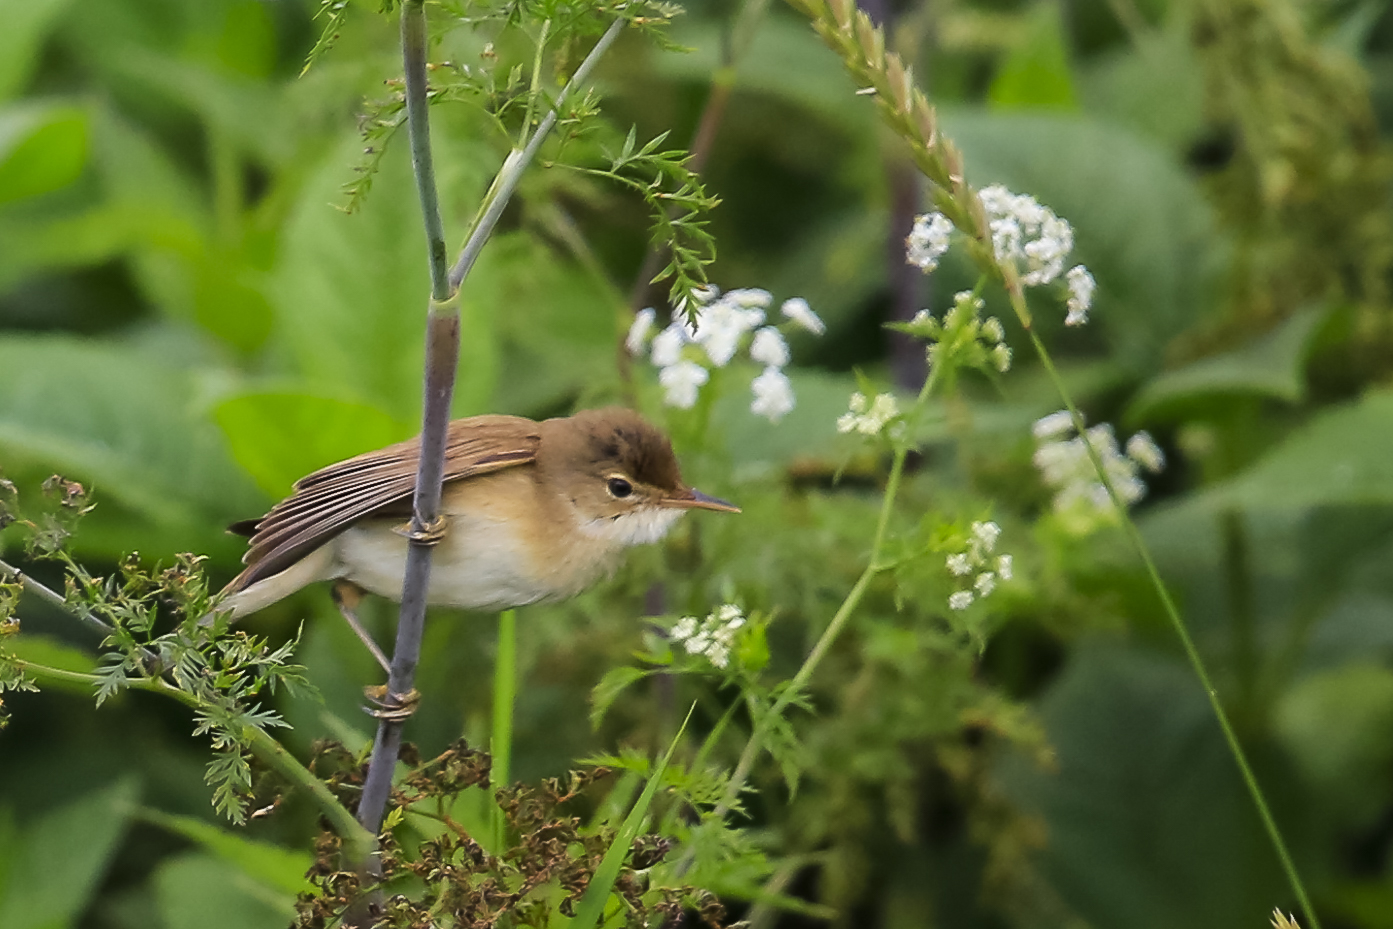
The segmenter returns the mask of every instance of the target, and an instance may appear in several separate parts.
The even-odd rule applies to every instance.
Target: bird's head
[[[643,544],[661,539],[681,514],[692,508],[739,513],[737,506],[699,492],[682,482],[679,466],[667,436],[629,409],[611,407],[542,422],[537,464],[542,482],[559,493],[576,515],[580,530],[587,535],[623,545]]]

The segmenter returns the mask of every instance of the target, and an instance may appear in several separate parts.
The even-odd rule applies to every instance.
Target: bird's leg
[[[364,595],[363,589],[345,579],[340,579],[332,586],[332,596],[337,607],[349,626],[373,655],[384,670],[390,676],[390,662],[372,637],[357,619],[356,610]],[[365,695],[375,708],[366,710],[371,716],[401,722],[413,715],[419,703],[420,695],[414,688],[405,694],[393,694],[386,685],[364,687]]]
[[[361,624],[356,615],[356,610],[364,595],[364,590],[346,579],[338,579],[332,587],[332,597],[337,608],[352,630],[362,642],[384,670],[390,674],[390,661],[369,633]]]

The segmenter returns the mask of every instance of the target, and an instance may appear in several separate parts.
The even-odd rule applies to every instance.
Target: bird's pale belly
[[[575,595],[612,567],[619,550],[603,546],[591,547],[584,558],[574,551],[559,559],[542,557],[534,544],[530,554],[507,522],[458,515],[450,518],[446,534],[433,554],[428,600],[429,604],[490,612]],[[373,521],[353,526],[335,539],[336,574],[371,592],[393,600],[400,600],[409,542],[393,529],[395,524]]]

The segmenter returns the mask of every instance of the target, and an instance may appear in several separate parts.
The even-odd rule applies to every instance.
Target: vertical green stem
[[[1125,534],[1141,560],[1162,604],[1164,610],[1206,695],[1262,822],[1311,929],[1320,929],[1319,920],[1261,788],[1197,648],[1159,572],[1140,532],[1108,475],[1098,452],[1089,441],[1083,443],[1099,477],[1121,519]],[[1084,436],[1086,426],[1044,345],[1032,328],[1029,333],[1038,356],[1071,415],[1075,429]]]
[[[493,722],[490,743],[492,762],[490,781],[495,791],[508,785],[511,779],[511,753],[514,709],[516,694],[516,610],[508,609],[499,614],[498,640],[496,656],[493,701]],[[495,850],[506,848],[506,824],[500,807],[496,806],[491,810],[495,836]]]

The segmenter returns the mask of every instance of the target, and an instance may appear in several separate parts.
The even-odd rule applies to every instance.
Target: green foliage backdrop
[[[947,0],[873,5],[964,152],[969,180],[1032,194],[1070,222],[1099,289],[1089,327],[1065,330],[1053,296],[1038,300],[1037,326],[1090,419],[1153,432],[1171,461],[1137,512],[1328,926],[1393,928],[1393,315],[1388,133],[1393,120],[1393,20],[1387,3],[1346,0]],[[133,550],[147,563],[205,553],[215,583],[233,577],[242,547],[222,527],[260,512],[315,467],[410,436],[419,428],[426,254],[405,139],[379,139],[401,69],[392,19],[352,0],[335,47],[302,75],[318,4],[277,0],[0,0],[0,472],[29,500],[55,471],[91,486],[98,504],[71,542],[74,557],[102,575]],[[1060,406],[1000,293],[985,293],[1018,360],[1003,378],[967,380],[932,408],[894,515],[904,551],[936,566],[879,583],[814,680],[797,750],[756,768],[745,821],[771,865],[710,876],[709,886],[757,925],[1068,927],[1253,927],[1295,904],[1202,693],[1118,529],[1069,533],[1031,462],[1030,423]],[[625,35],[597,73],[612,125],[686,145],[711,94],[730,91],[705,169],[718,284],[807,297],[830,331],[792,337],[797,408],[775,427],[752,417],[734,369],[719,371],[699,416],[664,412],[649,372],[620,357],[649,223],[643,202],[620,186],[549,162],[532,169],[463,292],[458,416],[505,411],[539,418],[633,398],[670,429],[692,483],[742,503],[738,519],[688,519],[664,547],[636,551],[617,577],[571,602],[521,614],[513,774],[531,782],[622,746],[660,757],[697,697],[696,730],[713,731],[722,687],[657,675],[625,689],[593,729],[588,695],[606,673],[658,648],[647,615],[704,615],[724,601],[768,617],[769,669],[789,677],[856,580],[874,530],[885,461],[835,432],[860,376],[909,398],[922,378],[922,354],[882,326],[911,306],[942,310],[977,274],[953,255],[929,278],[903,273],[905,218],[921,210],[905,152],[802,16],[780,7],[762,15],[734,72],[722,72],[738,10],[715,0],[691,4],[670,32],[685,54]],[[12,721],[0,736],[0,925],[7,929],[247,929],[288,924],[313,844],[315,812],[301,797],[235,831],[216,821],[202,775],[208,752],[183,709],[131,691],[95,712],[84,688],[4,695]],[[298,658],[319,695],[276,698],[301,756],[321,737],[358,748],[371,737],[360,690],[376,669],[318,589],[266,610],[250,626],[280,643],[306,624]],[[442,611],[429,623],[410,738],[429,757],[460,736],[488,744],[495,624]],[[485,112],[444,104],[433,109],[438,178],[450,242],[467,225],[508,147]],[[990,517],[1000,524],[1017,573],[973,623],[948,616],[936,530]],[[60,668],[91,670],[92,637],[56,611],[25,601],[18,653]],[[457,29],[430,59],[461,64],[531,57]],[[395,611],[370,601],[366,618],[385,641]],[[570,141],[593,163],[619,135]],[[14,528],[0,532],[0,556],[23,560]],[[726,767],[740,752],[734,737],[715,741]],[[22,564],[61,587],[51,564]]]

